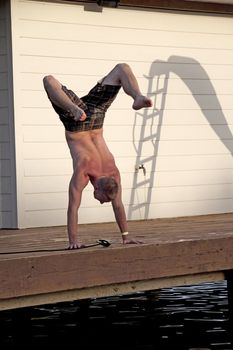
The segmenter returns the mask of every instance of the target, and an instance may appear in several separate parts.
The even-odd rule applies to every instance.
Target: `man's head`
[[[103,177],[98,178],[95,184],[95,186],[94,195],[95,199],[99,200],[101,204],[105,202],[109,202],[113,200],[116,196],[118,191],[118,185],[114,178],[110,177],[103,176]]]

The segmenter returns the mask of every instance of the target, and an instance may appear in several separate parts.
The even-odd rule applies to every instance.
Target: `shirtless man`
[[[136,79],[129,65],[122,63],[115,66],[110,73],[94,86],[86,96],[80,98],[71,90],[69,90],[51,75],[44,77],[43,82],[49,99],[64,125],[66,140],[69,147],[73,163],[73,174],[70,181],[69,188],[69,198],[67,214],[67,223],[69,243],[69,249],[75,249],[84,248],[85,244],[81,243],[78,236],[78,212],[81,202],[82,192],[90,180],[94,188],[94,196],[101,204],[105,202],[111,202],[116,220],[122,236],[123,244],[137,244],[142,242],[129,237],[128,233],[126,216],[124,206],[122,202],[122,194],[120,174],[113,157],[108,148],[103,137],[103,125],[105,113],[117,95],[121,87],[123,87],[124,92],[132,97],[134,101],[132,107],[135,110],[152,106],[152,101],[141,93]]]

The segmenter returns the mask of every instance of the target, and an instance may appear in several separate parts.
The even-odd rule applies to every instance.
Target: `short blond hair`
[[[116,196],[119,187],[115,179],[111,177],[101,177],[98,182],[101,187],[101,189],[105,194],[107,196],[109,200],[113,200]]]

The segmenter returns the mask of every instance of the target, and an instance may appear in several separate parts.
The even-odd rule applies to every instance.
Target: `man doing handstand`
[[[69,249],[85,248],[85,244],[81,243],[78,236],[78,212],[81,202],[82,192],[90,181],[94,188],[94,196],[101,204],[105,202],[111,202],[116,220],[122,235],[123,244],[142,243],[128,236],[127,221],[124,206],[122,202],[122,194],[120,174],[115,162],[114,158],[107,146],[103,137],[103,125],[106,112],[122,87],[125,93],[131,96],[134,99],[132,107],[135,110],[152,106],[152,101],[141,93],[136,78],[128,64],[122,63],[115,66],[108,75],[107,75],[92,88],[86,96],[80,98],[71,90],[69,90],[51,75],[45,76],[43,80],[44,86],[49,99],[63,124],[65,128],[65,134],[73,162],[73,172],[69,186],[69,197],[67,215],[67,223],[69,243]]]

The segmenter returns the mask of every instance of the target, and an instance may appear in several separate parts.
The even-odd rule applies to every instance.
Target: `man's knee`
[[[44,77],[43,80],[43,84],[45,89],[46,89],[53,86],[56,81],[56,80],[52,75],[48,75]]]
[[[130,68],[129,64],[125,63],[118,63],[115,67],[119,70],[124,71],[130,69]]]

